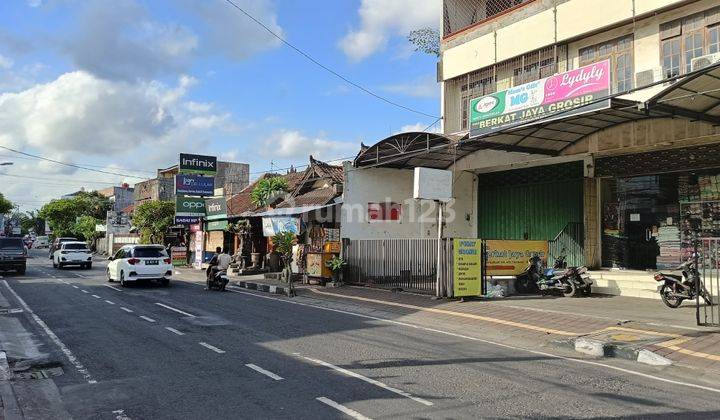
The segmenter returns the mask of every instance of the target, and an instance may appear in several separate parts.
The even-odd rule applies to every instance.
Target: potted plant
[[[341,275],[343,270],[343,267],[347,265],[346,261],[340,257],[336,255],[331,258],[330,260],[326,261],[326,266],[331,270],[332,274],[332,279],[334,283],[340,283],[341,279]]]

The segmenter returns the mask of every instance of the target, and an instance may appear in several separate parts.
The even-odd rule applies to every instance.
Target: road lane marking
[[[86,290],[80,290],[84,293],[90,293]]]
[[[300,357],[312,362],[329,368],[335,370],[348,376],[356,378],[394,393],[410,399],[427,406],[431,406],[435,404],[420,397],[416,397],[409,393],[381,382],[351,371],[329,363],[325,362],[321,360],[299,355]]]
[[[239,290],[234,290],[227,288],[232,292],[253,297],[318,309],[373,320],[380,322],[407,327],[415,329],[487,344],[508,349],[515,350],[546,357],[609,369],[635,376],[675,385],[685,386],[691,388],[700,389],[720,394],[720,388],[714,388],[697,384],[673,380],[604,363],[543,352],[493,341],[437,329],[409,323],[337,309],[329,308],[314,304],[301,302],[257,294]]]
[[[372,420],[368,417],[363,415],[358,412],[336,402],[326,397],[317,397],[316,400],[333,408],[357,420]]]
[[[155,304],[178,313],[183,314],[189,317],[195,317],[197,316],[183,311],[164,304],[155,302]]]
[[[140,318],[152,323],[154,323],[157,321],[153,319],[146,316],[139,316]]]
[[[9,285],[5,280],[1,280],[4,285],[18,301],[25,311],[30,314],[33,319],[44,331],[53,342],[53,343],[59,347],[63,354],[67,357],[70,362],[89,384],[94,384],[98,382],[92,378],[92,377],[88,371],[72,352],[58,337],[49,327],[28,305]]]
[[[115,415],[115,419],[118,420],[131,420],[131,418],[126,415],[124,411],[125,410],[115,410],[111,413]]]
[[[258,366],[250,363],[251,364],[245,364],[245,366],[260,373],[269,377],[277,381],[284,379],[280,376],[273,373]]]
[[[220,354],[224,354],[225,352],[225,351],[209,344],[204,342],[199,342],[200,345],[209,349],[215,352]]]
[[[75,285],[72,285],[73,288],[78,289],[79,289],[79,287]]]
[[[75,275],[81,278],[87,278],[86,276],[79,274],[75,273]]]
[[[91,295],[93,297],[99,299],[101,299],[101,297],[97,295],[93,295],[95,294]]]
[[[125,307],[119,307],[126,312],[131,313],[135,312],[134,311]]]
[[[115,305],[115,303],[111,301],[107,300],[103,300],[107,303],[113,305]]]
[[[165,327],[165,329],[171,332],[172,332],[177,335],[182,336],[186,334],[178,330],[171,327]]]
[[[123,290],[107,284],[103,284],[103,286],[110,288],[114,290],[122,292]]]

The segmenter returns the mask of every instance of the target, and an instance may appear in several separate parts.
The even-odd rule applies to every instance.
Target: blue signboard
[[[199,217],[191,216],[175,216],[175,225],[190,225],[199,223],[200,218]]]
[[[214,177],[191,174],[179,174],[175,176],[175,185],[176,195],[208,196],[214,195]]]

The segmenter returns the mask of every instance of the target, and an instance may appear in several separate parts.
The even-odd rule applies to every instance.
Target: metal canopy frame
[[[557,116],[507,128],[471,139],[468,135],[444,135],[436,133],[414,132],[396,134],[362,150],[355,159],[354,165],[359,168],[378,167],[401,168],[427,167],[445,170],[458,160],[476,151],[489,149],[549,156],[560,156],[566,149],[588,136],[613,126],[641,120],[660,118],[680,118],[720,125],[720,63],[685,75],[652,84],[673,83],[645,102],[641,102],[622,98],[627,92],[611,95],[609,108],[566,117]],[[633,89],[632,92],[650,87]]]

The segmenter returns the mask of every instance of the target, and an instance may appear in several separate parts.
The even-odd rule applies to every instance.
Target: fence
[[[703,286],[707,291],[710,296],[712,303],[708,304],[698,294],[696,316],[698,325],[711,326],[720,326],[720,238],[706,238],[702,240],[702,248],[699,254],[699,269]]]
[[[452,240],[443,239],[441,245],[441,282],[437,291],[437,280],[438,239],[374,239],[372,240],[345,240],[343,249],[344,257],[348,264],[344,280],[348,283],[392,289],[399,289],[430,294],[438,292],[441,296],[448,295],[448,290],[452,290]]]

